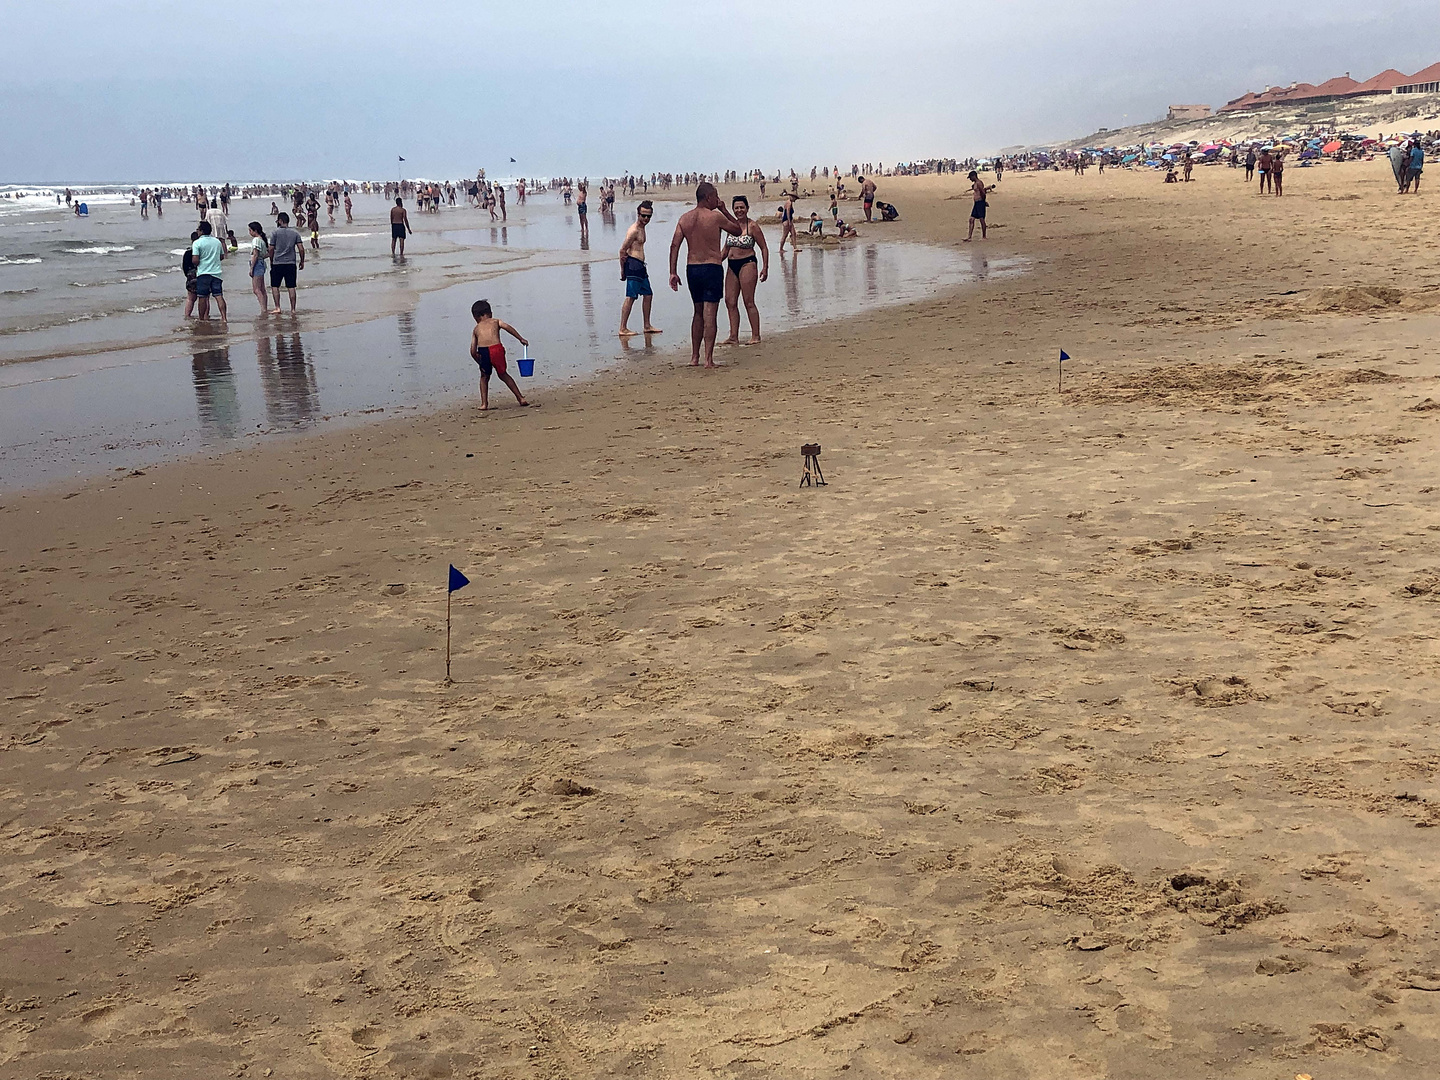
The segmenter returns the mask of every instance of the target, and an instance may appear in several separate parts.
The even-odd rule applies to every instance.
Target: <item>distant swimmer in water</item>
[[[968,175],[971,185],[971,192],[974,200],[971,215],[969,221],[969,230],[964,242],[971,242],[975,227],[977,220],[980,224],[983,240],[987,234],[986,214],[988,206],[987,194],[994,190],[995,185],[986,186],[979,178],[977,172],[971,171]]]
[[[726,209],[714,184],[701,181],[696,190],[696,206],[680,217],[671,244],[669,261],[671,289],[678,292],[681,279],[678,272],[678,258],[682,241],[687,247],[686,280],[694,307],[691,329],[692,355],[691,366],[699,366],[703,346],[704,366],[712,369],[718,309],[724,294],[724,273],[720,236],[722,232],[736,237],[742,230],[732,214]]]
[[[399,245],[398,255],[403,258],[405,254],[405,245],[408,234],[412,231],[408,217],[408,212],[404,207],[402,198],[396,197],[394,206],[390,211],[391,237],[391,250],[392,256],[396,255],[396,245]]]
[[[636,222],[630,226],[619,251],[622,278],[626,287],[626,295],[622,305],[619,334],[623,337],[633,336],[637,333],[627,327],[635,299],[642,298],[643,331],[647,334],[662,332],[651,324],[653,293],[645,260],[646,229],[653,216],[653,204],[649,199],[639,203]]]
[[[511,390],[521,407],[529,405],[511,376],[508,374],[505,351],[499,335],[504,331],[528,347],[528,341],[512,326],[494,317],[490,303],[484,299],[474,302],[471,311],[476,324],[472,333],[470,354],[480,368],[481,376],[480,391],[481,399],[480,410],[489,410],[489,382],[492,372]]]

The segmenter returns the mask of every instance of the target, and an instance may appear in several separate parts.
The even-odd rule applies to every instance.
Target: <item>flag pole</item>
[[[452,591],[447,588],[447,613],[446,636],[446,684],[451,683],[451,603]]]

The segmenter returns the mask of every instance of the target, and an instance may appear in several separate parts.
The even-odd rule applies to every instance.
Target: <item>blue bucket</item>
[[[517,362],[520,377],[533,377],[534,371],[535,359],[528,356],[528,345],[523,350],[522,357]]]

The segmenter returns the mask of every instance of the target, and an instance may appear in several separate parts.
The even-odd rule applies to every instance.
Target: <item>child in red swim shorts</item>
[[[488,410],[489,381],[493,371],[514,394],[520,406],[529,406],[507,369],[504,347],[500,340],[500,332],[504,330],[527,347],[529,343],[516,329],[493,316],[491,306],[487,300],[479,300],[472,305],[472,314],[476,323],[472,336],[470,352],[472,357],[479,366],[481,374],[480,390],[482,411]]]

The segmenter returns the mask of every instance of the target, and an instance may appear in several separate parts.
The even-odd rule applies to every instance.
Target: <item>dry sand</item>
[[[1416,1077],[1434,1065],[1440,990],[1435,891],[1440,502],[1433,195],[1397,200],[1386,162],[1288,171],[1289,196],[1262,200],[1229,169],[1197,169],[1195,184],[1166,186],[1150,173],[1009,175],[993,198],[990,251],[1029,254],[1034,273],[725,353],[730,370],[608,375],[530,411],[459,409],[6,500],[0,510],[4,728],[0,1075],[7,1077],[1134,1077]],[[905,217],[888,234],[958,242],[969,204],[949,177],[882,183]],[[475,583],[455,597],[456,685],[442,686],[445,564],[453,560]],[[821,440],[828,487],[798,490],[801,442]],[[1058,396],[1055,356],[1074,356]]]

